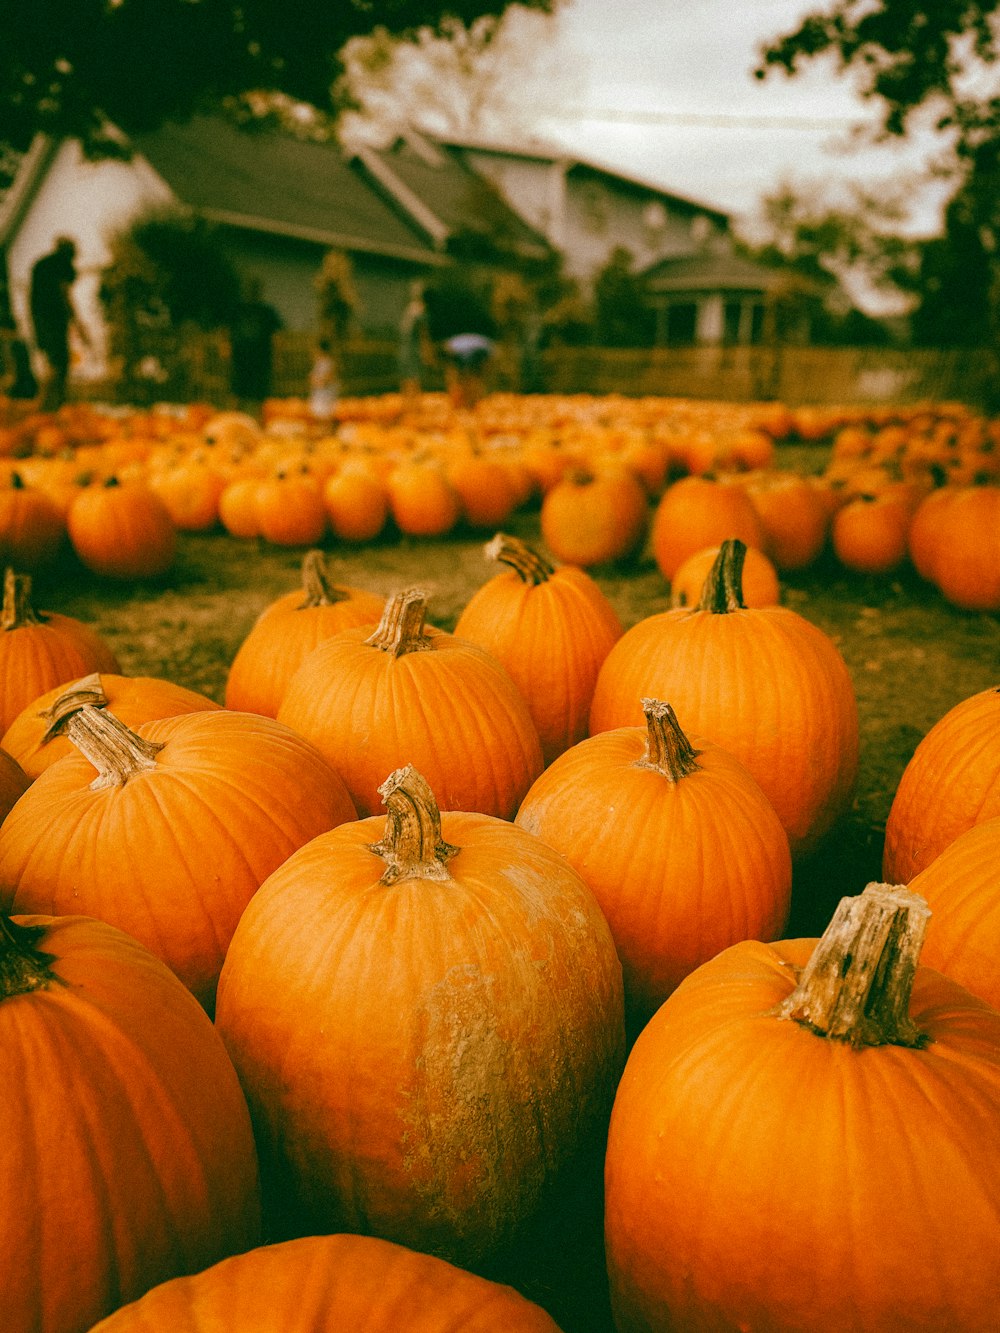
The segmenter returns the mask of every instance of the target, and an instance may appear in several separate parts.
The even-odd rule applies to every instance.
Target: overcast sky
[[[913,174],[927,156],[929,145],[849,151],[851,124],[875,118],[874,109],[859,99],[848,76],[837,75],[830,64],[809,68],[791,80],[777,71],[761,82],[751,75],[761,43],[792,30],[801,16],[819,7],[822,0],[585,0],[563,0],[555,20],[556,42],[547,56],[566,77],[552,80],[551,96],[538,101],[538,133],[558,137],[580,153],[634,173],[657,184],[737,214],[751,213],[757,200],[783,184],[859,179],[869,184]],[[912,191],[919,229],[934,230],[939,194],[929,191],[919,197]]]

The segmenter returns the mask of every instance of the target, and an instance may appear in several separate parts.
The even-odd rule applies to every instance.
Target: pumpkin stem
[[[109,703],[99,672],[94,672],[71,685],[46,709],[37,714],[47,724],[41,743],[47,744],[64,730],[70,718],[80,711],[83,707],[90,705],[97,708],[105,708]]]
[[[112,714],[91,705],[86,705],[69,720],[66,726],[66,735],[98,771],[98,776],[90,785],[90,790],[96,791],[109,787],[122,786],[138,774],[156,769],[155,757],[165,744],[149,741],[140,737]]]
[[[898,1045],[917,1048],[927,1041],[909,1017],[910,994],[930,911],[925,899],[904,887],[871,882],[860,896],[842,899],[831,922],[801,974],[796,988],[776,1010],[778,1018],[793,1020],[821,1035],[857,1046]]]
[[[497,533],[492,540],[485,545],[484,552],[487,559],[502,562],[513,568],[525,584],[538,585],[548,580],[555,573],[555,566],[542,554],[519,539],[509,534]]]
[[[641,701],[647,724],[646,742],[643,757],[636,762],[637,767],[655,770],[674,783],[700,769],[697,759],[699,752],[694,749],[678,723],[674,710],[669,703],[644,697]]]
[[[49,967],[55,957],[34,948],[36,943],[45,933],[45,926],[39,925],[27,926],[18,924],[5,914],[0,912],[0,1000],[46,988],[54,981],[61,981]]]
[[[348,595],[345,591],[335,586],[330,579],[326,566],[323,552],[318,549],[308,551],[303,560],[302,571],[302,582],[304,598],[298,609],[306,609],[314,607],[332,605],[346,599]]]
[[[5,631],[18,629],[25,626],[44,623],[47,617],[35,611],[31,604],[32,580],[30,574],[17,574],[11,567],[7,567],[5,572],[2,608],[0,612],[0,626]]]
[[[431,640],[424,632],[424,622],[426,611],[427,594],[422,590],[411,588],[396,593],[387,602],[380,622],[373,634],[366,640],[366,644],[397,657],[410,652],[431,649]]]
[[[371,845],[371,851],[387,862],[387,868],[381,878],[381,884],[390,885],[403,878],[412,877],[446,880],[451,878],[446,864],[460,849],[444,841],[441,834],[440,810],[427,782],[411,764],[394,771],[378,789],[387,808],[386,833],[379,843]]]
[[[700,599],[695,609],[709,611],[713,613],[727,613],[740,609],[746,609],[742,586],[742,573],[747,547],[738,537],[724,541],[703,586]]]

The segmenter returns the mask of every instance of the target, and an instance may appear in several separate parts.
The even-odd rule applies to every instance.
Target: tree
[[[613,249],[605,265],[595,277],[593,292],[597,343],[606,346],[647,346],[652,344],[654,333],[654,316],[648,300],[644,280],[634,269],[634,258],[628,249],[618,246]]]
[[[905,213],[904,201],[886,192],[877,195],[849,185],[845,194],[835,195],[818,187],[804,194],[787,185],[763,200],[758,215],[744,222],[737,243],[750,258],[802,280],[788,284],[782,322],[809,326],[811,340],[830,343],[883,342],[888,338],[885,326],[865,315],[863,307],[899,316],[913,305],[913,276],[919,264],[919,244],[898,232]]]
[[[912,322],[916,339],[941,345],[1000,345],[1000,0],[838,0],[822,11],[807,15],[796,30],[776,40],[762,50],[757,77],[779,68],[791,76],[813,59],[830,55],[841,69],[859,76],[861,94],[880,103],[882,135],[903,137],[930,116],[950,155],[951,199],[945,210],[943,234],[916,247],[914,259],[896,270],[895,281],[917,297]]]
[[[426,27],[400,39],[383,26],[348,41],[341,54],[343,73],[334,91],[341,112],[340,133],[345,142],[385,146],[410,126],[432,133],[462,137],[489,137],[518,131],[529,134],[537,98],[557,80],[565,87],[568,74],[550,67],[550,47],[545,38],[546,13],[513,3],[500,18],[486,14],[467,26],[456,19],[445,20],[437,30]]]
[[[349,39],[381,25],[393,33],[408,33],[456,19],[466,24],[503,13],[509,0],[371,0],[350,4],[337,0],[73,0],[12,0],[5,6],[0,55],[0,140],[23,151],[36,131],[77,136],[96,152],[109,147],[105,126],[109,121],[126,133],[151,129],[167,118],[185,116],[205,104],[257,90],[280,93],[322,108],[330,105],[332,87],[340,73],[339,53]],[[548,10],[554,0],[525,0],[532,9]]]

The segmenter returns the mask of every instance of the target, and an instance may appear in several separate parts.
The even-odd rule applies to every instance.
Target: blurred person
[[[339,380],[337,364],[333,353],[332,340],[322,335],[315,344],[313,361],[309,377],[309,409],[312,419],[322,423],[330,423],[333,419],[339,395]]]
[[[56,240],[53,250],[37,260],[31,270],[29,297],[29,307],[35,345],[45,358],[49,369],[39,404],[41,411],[54,411],[65,402],[70,361],[70,330],[75,329],[83,344],[90,346],[90,335],[76,312],[71,293],[77,276],[76,261],[77,247],[73,238],[62,236]]]
[[[409,300],[400,319],[398,357],[399,383],[404,409],[410,410],[415,406],[423,387],[422,378],[424,370],[430,365],[433,355],[433,347],[430,333],[427,307],[424,295],[424,284],[419,280],[411,283]]]
[[[241,410],[259,417],[264,400],[272,396],[273,358],[273,336],[283,325],[276,310],[263,299],[261,281],[252,276],[245,283],[243,298],[236,309],[230,331],[230,386]]]
[[[456,334],[444,340],[442,350],[445,360],[446,387],[452,406],[461,409],[473,409],[486,392],[486,375],[495,353],[495,342],[484,334],[471,332]]]

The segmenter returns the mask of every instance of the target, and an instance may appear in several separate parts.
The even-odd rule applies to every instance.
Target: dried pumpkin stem
[[[139,774],[156,769],[155,757],[164,747],[163,743],[152,742],[137,735],[111,713],[87,704],[67,722],[66,733],[73,743],[98,771],[98,776],[90,785],[90,791],[123,785]]]
[[[427,595],[421,590],[412,588],[398,592],[387,601],[382,617],[374,633],[366,640],[366,644],[397,657],[410,652],[431,649],[431,639],[424,632]]]
[[[742,585],[742,574],[747,547],[740,539],[733,538],[724,541],[703,586],[699,602],[695,609],[720,614],[746,608]]]
[[[701,768],[696,759],[700,752],[694,749],[678,723],[675,712],[669,703],[644,697],[641,701],[647,724],[647,735],[643,757],[636,762],[637,767],[655,770],[675,783]]]
[[[48,987],[52,982],[61,980],[52,971],[50,965],[55,957],[36,949],[36,942],[45,934],[45,927],[40,925],[26,926],[17,924],[5,914],[0,913],[0,1000]]]
[[[346,599],[348,595],[344,590],[339,588],[331,581],[326,566],[324,554],[321,550],[316,549],[308,551],[303,560],[302,571],[302,582],[304,598],[298,609],[304,609],[335,604]]]
[[[2,609],[0,609],[0,628],[6,631],[16,629],[24,626],[45,623],[46,617],[35,611],[31,604],[32,580],[30,574],[17,574],[11,567],[7,567],[5,573]]]
[[[484,546],[484,552],[487,559],[502,562],[513,568],[525,584],[538,585],[548,580],[555,573],[555,566],[539,552],[519,539],[508,534],[498,533]]]
[[[446,880],[451,878],[446,864],[460,849],[444,841],[441,832],[440,811],[430,786],[411,764],[394,771],[378,789],[387,808],[386,833],[379,843],[371,845],[372,852],[386,861],[387,867],[381,878],[381,884],[390,885],[403,878],[412,877]]]
[[[88,705],[97,708],[105,708],[109,702],[99,673],[95,672],[76,682],[60,694],[52,704],[37,715],[47,724],[40,744],[47,744],[63,731],[71,717]]]
[[[860,896],[842,899],[830,924],[802,972],[797,987],[778,1008],[777,1017],[798,1022],[818,1034],[858,1046],[895,1045],[917,1047],[927,1040],[909,1017],[911,990],[930,913],[926,900],[902,886],[871,883]]]

